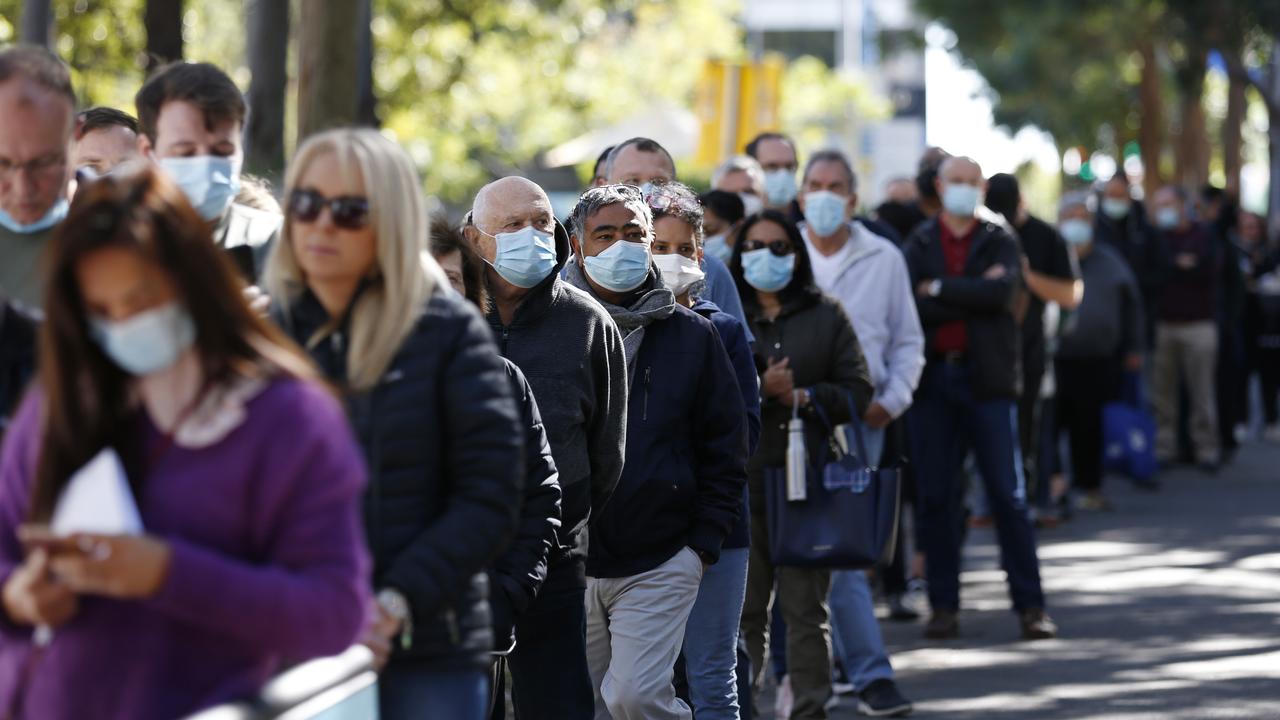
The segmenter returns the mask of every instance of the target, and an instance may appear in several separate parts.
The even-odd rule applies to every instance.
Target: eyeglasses
[[[794,248],[789,240],[777,240],[766,242],[758,240],[750,240],[742,242],[742,253],[750,252],[764,248],[768,248],[774,256],[784,257],[794,253]]]
[[[701,209],[701,205],[695,196],[681,193],[669,186],[662,185],[654,187],[646,199],[649,206],[652,210],[673,212],[694,213]]]
[[[317,220],[325,206],[329,209],[331,219],[335,225],[341,228],[351,230],[361,229],[369,223],[369,206],[367,198],[354,196],[347,196],[328,198],[313,190],[294,190],[290,196],[288,206],[293,217],[302,223],[311,223]]]
[[[9,180],[20,170],[25,170],[28,177],[42,176],[64,168],[66,164],[66,154],[51,154],[21,163],[16,163],[6,159],[0,159],[0,180]]]

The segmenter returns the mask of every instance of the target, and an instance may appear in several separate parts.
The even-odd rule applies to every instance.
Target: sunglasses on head
[[[743,241],[742,252],[746,253],[765,248],[768,248],[774,256],[784,257],[795,252],[789,240],[776,240],[768,242],[757,240]]]
[[[359,229],[368,225],[369,213],[369,206],[367,198],[354,196],[347,196],[328,198],[313,190],[295,190],[290,195],[288,205],[291,215],[297,220],[304,223],[311,223],[317,220],[324,208],[328,207],[332,221],[336,226],[346,229]]]

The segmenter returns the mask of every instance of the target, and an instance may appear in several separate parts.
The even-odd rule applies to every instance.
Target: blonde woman
[[[381,716],[390,720],[422,716],[481,719],[487,707],[487,671],[492,643],[484,568],[503,550],[514,531],[523,480],[522,433],[510,385],[488,329],[478,312],[450,289],[438,265],[426,253],[430,229],[418,177],[410,158],[395,144],[371,129],[342,129],[319,134],[301,146],[286,176],[287,214],[282,237],[267,267],[266,286],[279,303],[274,316],[345,393],[349,414],[369,465],[370,481],[365,504],[365,525],[375,565],[373,579],[378,609],[364,641],[379,659]]]

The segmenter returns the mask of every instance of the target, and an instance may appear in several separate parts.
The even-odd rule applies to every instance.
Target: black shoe
[[[893,680],[881,679],[873,682],[859,694],[857,709],[860,714],[873,717],[902,717],[910,714],[913,709],[913,704],[901,694]]]
[[[1024,611],[1020,614],[1020,623],[1023,640],[1039,640],[1056,638],[1058,631],[1057,626],[1045,611],[1037,608]]]
[[[944,610],[935,610],[924,630],[924,638],[929,639],[941,640],[958,638],[959,634],[958,616],[954,611]]]
[[[902,594],[896,593],[888,596],[887,601],[889,612],[889,619],[898,622],[910,622],[919,619],[920,615],[916,610],[908,606],[905,602]]]

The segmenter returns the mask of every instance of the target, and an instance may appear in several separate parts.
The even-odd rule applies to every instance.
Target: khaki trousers
[[[1219,446],[1216,410],[1215,373],[1218,338],[1216,325],[1211,321],[1182,323],[1162,322],[1157,324],[1153,380],[1153,402],[1157,423],[1156,455],[1162,462],[1174,459],[1177,453],[1177,432],[1180,378],[1186,382],[1190,404],[1190,432],[1197,462],[1218,462]]]

